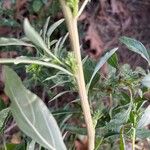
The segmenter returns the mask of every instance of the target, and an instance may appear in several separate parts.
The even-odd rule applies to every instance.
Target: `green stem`
[[[132,128],[133,132],[132,133],[132,150],[135,150],[135,146],[136,134],[136,122],[137,120],[135,112],[136,112],[136,107],[133,100],[133,91],[130,87],[129,89],[130,95],[130,100],[132,104],[133,111],[134,119],[132,123],[133,123],[133,127]]]
[[[62,7],[62,8],[66,21],[69,32],[69,33],[72,49],[74,51],[77,63],[77,69],[75,74],[78,86],[79,93],[81,101],[81,104],[85,120],[86,126],[87,126],[88,140],[88,150],[94,150],[95,142],[95,130],[92,119],[90,107],[88,100],[88,98],[85,83],[83,70],[81,56],[79,40],[78,30],[77,25],[77,18],[73,16],[71,11],[69,7],[67,5],[65,0],[59,0]]]

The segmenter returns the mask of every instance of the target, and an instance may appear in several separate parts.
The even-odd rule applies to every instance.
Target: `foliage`
[[[50,17],[48,17],[44,26],[40,34],[33,28],[27,19],[24,20],[24,31],[26,37],[18,39],[12,38],[0,38],[0,46],[15,46],[13,45],[30,47],[36,51],[36,55],[31,57],[27,56],[21,56],[16,58],[8,59],[1,58],[0,63],[5,64],[12,64],[17,65],[26,64],[26,73],[31,77],[30,80],[24,81],[24,86],[18,75],[11,69],[5,66],[5,91],[11,101],[11,105],[7,109],[2,103],[0,111],[0,131],[4,131],[5,124],[9,115],[9,108],[19,127],[29,139],[25,140],[27,144],[22,144],[29,149],[34,149],[36,146],[36,142],[42,146],[49,149],[73,149],[75,148],[74,144],[75,140],[80,138],[80,135],[86,135],[87,131],[84,127],[83,115],[81,109],[78,93],[78,87],[76,81],[76,76],[77,64],[74,52],[68,50],[67,46],[65,44],[68,34],[58,39],[53,38],[53,33],[64,20],[64,19],[59,20],[49,27]],[[132,142],[132,147],[134,150],[136,138],[144,139],[145,138],[150,137],[150,131],[144,128],[144,127],[150,124],[149,111],[149,105],[145,110],[143,106],[146,101],[145,93],[149,92],[150,83],[149,85],[150,75],[144,70],[138,66],[134,71],[128,64],[120,65],[116,54],[117,48],[105,52],[98,62],[95,62],[86,57],[82,61],[84,69],[84,75],[93,119],[93,123],[96,130],[96,149],[100,149],[106,144],[112,148],[118,146],[120,150],[124,150],[125,148],[126,141],[131,140]],[[149,64],[150,60],[148,52],[142,43],[134,39],[126,37],[121,37],[120,42],[126,45],[131,50],[141,55]],[[35,81],[44,86],[49,97],[48,107],[45,105],[40,98],[28,90],[26,88],[28,81],[28,86],[31,90],[32,82]],[[66,93],[69,98],[68,94],[77,94],[72,101],[63,102],[63,107],[61,108],[57,106],[60,99],[63,98]],[[74,14],[72,15],[76,15],[78,11],[78,1],[74,0],[75,1],[66,1]],[[39,1],[33,1],[33,11],[38,12],[44,4],[44,1],[37,0]],[[108,61],[108,75],[104,76],[99,73],[99,69]],[[14,147],[17,145],[10,145],[6,142],[6,147]],[[119,138],[120,144],[113,145]],[[65,146],[60,132],[62,132],[66,146]],[[63,91],[58,91],[59,87],[63,87]],[[50,103],[53,107],[49,107]]]

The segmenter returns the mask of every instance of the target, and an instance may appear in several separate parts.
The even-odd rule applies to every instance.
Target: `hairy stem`
[[[72,15],[72,13],[70,9],[67,5],[65,0],[59,0],[62,7],[62,8],[66,21],[69,32],[69,33],[72,49],[74,51],[77,63],[77,69],[76,74],[75,74],[78,86],[80,98],[81,100],[81,104],[85,120],[85,122],[87,127],[88,137],[88,149],[90,150],[94,150],[95,136],[95,131],[94,127],[90,110],[90,105],[89,105],[87,93],[85,83],[83,70],[81,56],[79,40],[78,30],[77,25],[77,19],[76,17]]]

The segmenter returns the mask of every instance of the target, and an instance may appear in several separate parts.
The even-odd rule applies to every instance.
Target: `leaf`
[[[25,18],[24,23],[24,31],[28,39],[36,45],[40,47],[41,49],[45,50],[46,53],[53,57],[55,57],[49,50],[42,38],[35,30],[30,24],[27,18]]]
[[[6,106],[4,102],[1,98],[0,96],[0,111],[6,108]]]
[[[10,107],[14,118],[16,120],[17,124],[23,132],[41,145],[46,148],[50,150],[55,150],[59,149],[66,150],[66,148],[63,142],[62,136],[59,129],[57,124],[54,118],[46,106],[40,98],[25,88],[20,79],[15,72],[11,69],[7,67],[4,68],[5,72],[5,90],[6,94],[10,97],[11,103]]]
[[[28,150],[35,150],[35,145],[36,143],[33,139],[29,144],[28,142],[27,149]]]
[[[0,111],[0,133],[4,125],[5,121],[9,114],[9,110],[10,112],[9,108],[7,108]]]
[[[6,150],[4,149],[9,150],[26,150],[26,148],[25,143],[17,144],[13,144],[9,143],[5,145],[6,147],[7,148],[2,148],[2,150]]]
[[[34,0],[32,6],[34,12],[37,12],[42,8],[43,4],[41,0]]]
[[[90,86],[92,81],[96,74],[99,70],[107,61],[118,49],[119,48],[115,48],[113,49],[108,52],[102,57],[100,59],[95,68],[91,78],[88,84],[88,90]]]
[[[120,42],[126,45],[129,49],[130,50],[137,53],[141,55],[141,57],[143,57],[148,63],[149,65],[150,63],[150,58],[148,53],[146,49],[142,43],[134,39],[127,37],[124,36],[120,38]]]
[[[65,19],[61,19],[59,20],[52,25],[50,27],[47,32],[47,36],[49,39],[51,35],[54,31],[64,20]]]
[[[57,99],[63,95],[70,92],[71,91],[64,91],[59,93],[50,100],[49,99],[49,103]]]
[[[116,131],[119,132],[120,130],[120,129],[124,123],[126,123],[129,119],[132,108],[131,102],[127,110],[120,110],[122,111],[114,115],[113,119],[111,119],[109,123],[107,123],[106,127],[110,130]]]
[[[46,35],[46,34],[48,27],[50,19],[50,17],[48,17],[45,24],[44,23],[43,34],[44,41],[45,41]]]
[[[1,39],[0,37],[0,46],[6,46],[15,45],[26,46],[35,47],[33,45],[25,42],[21,40],[13,38],[6,38],[2,37]]]
[[[150,137],[150,130],[143,128],[139,128],[141,129],[136,129],[136,136],[141,139],[145,139]]]
[[[70,125],[66,125],[65,129],[68,131],[69,131],[76,134],[85,135],[87,134],[87,132],[86,128],[84,128],[76,126]]]
[[[142,84],[147,87],[150,88],[150,74],[147,74],[142,80]]]
[[[118,61],[117,54],[115,52],[108,60],[108,62],[112,67],[117,68],[118,68],[118,64],[119,66]]]
[[[150,104],[145,110],[143,114],[138,123],[138,128],[141,128],[146,126],[150,124]]]

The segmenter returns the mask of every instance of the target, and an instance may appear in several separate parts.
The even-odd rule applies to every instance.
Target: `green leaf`
[[[26,46],[35,47],[33,45],[25,42],[21,40],[13,38],[6,38],[2,37],[1,39],[0,37],[0,46],[6,46],[15,45]]]
[[[112,67],[117,68],[118,68],[118,64],[119,66],[118,61],[117,54],[115,52],[108,60],[108,62]]]
[[[66,125],[65,129],[68,131],[69,131],[76,134],[85,135],[87,134],[87,132],[86,128],[83,128],[71,125]]]
[[[35,145],[36,143],[33,139],[29,144],[28,142],[27,149],[28,150],[35,150]]]
[[[0,111],[6,108],[6,106],[3,100],[0,98]]]
[[[113,49],[108,52],[102,57],[100,59],[95,68],[91,78],[88,84],[88,90],[90,86],[92,81],[96,74],[99,70],[107,61],[118,49],[119,48],[115,48]]]
[[[32,6],[34,12],[37,12],[42,8],[43,4],[41,0],[34,0]]]
[[[70,92],[71,91],[65,91],[61,92],[56,95],[50,100],[49,99],[49,103],[57,99],[63,95]]]
[[[145,110],[143,114],[138,123],[138,128],[141,128],[146,126],[150,124],[150,104]]]
[[[45,42],[46,34],[48,27],[50,19],[50,17],[48,17],[44,25],[43,30],[43,36]]]
[[[139,128],[141,129],[136,129],[136,136],[141,139],[143,139],[150,138],[150,130],[143,128]]]
[[[5,91],[6,93],[9,97],[11,101],[11,106],[10,104],[11,111],[15,120],[16,120],[17,124],[23,132],[44,147],[49,149],[50,150],[55,150],[57,149],[66,150],[66,148],[63,141],[62,136],[59,129],[57,124],[54,118],[42,100],[33,93],[26,89],[22,83],[22,82],[16,73],[11,69],[7,67],[4,68],[5,72]]]
[[[45,50],[46,48],[47,50],[47,47],[40,35],[36,32],[34,28],[32,27],[27,18],[25,18],[24,21],[24,30],[25,34],[30,41],[31,41],[36,45]]]
[[[1,150],[26,150],[26,148],[25,143],[17,144],[6,143],[6,145],[5,146],[7,147],[2,147],[2,149],[0,146]]]
[[[126,45],[129,49],[130,50],[137,53],[141,55],[141,57],[143,57],[148,63],[149,65],[150,63],[150,58],[148,53],[146,49],[142,43],[134,39],[127,37],[124,36],[120,38],[120,42]]]
[[[50,27],[47,32],[47,36],[49,39],[51,35],[58,26],[63,22],[64,22],[64,19],[61,19],[59,20],[52,25]]]
[[[10,112],[9,108],[7,108],[0,111],[0,133],[2,129],[7,118],[9,114],[9,110]]]
[[[48,54],[53,57],[55,57],[50,51],[46,45],[42,38],[38,33],[38,32],[35,31],[35,30],[30,24],[27,18],[25,18],[24,23],[24,30],[25,34],[30,41],[34,43],[34,44],[38,46],[42,49]]]
[[[150,88],[150,74],[147,74],[142,80],[142,84],[147,87]]]
[[[120,130],[120,129],[124,123],[126,123],[129,119],[132,108],[131,102],[129,106],[126,110],[121,110],[121,112],[115,114],[112,120],[111,119],[109,123],[107,123],[106,127],[110,130],[116,131],[119,132]]]

